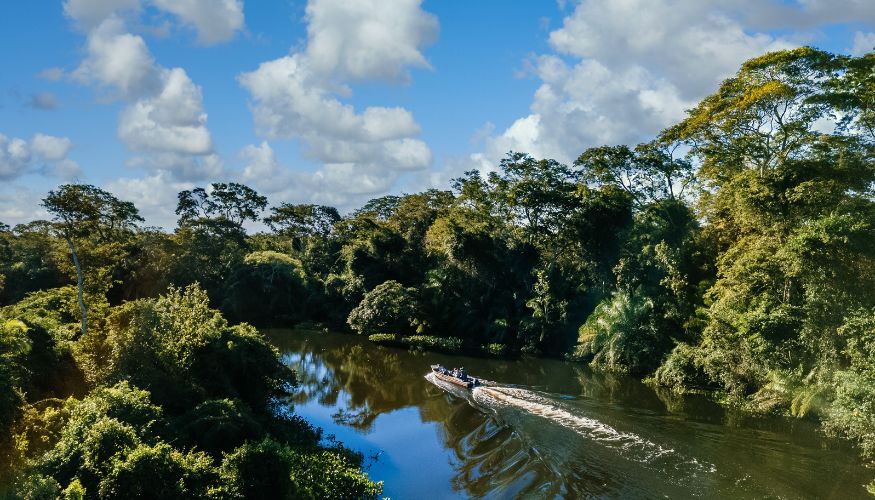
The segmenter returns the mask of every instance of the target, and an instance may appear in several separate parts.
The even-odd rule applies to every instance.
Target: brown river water
[[[548,359],[498,360],[415,352],[378,346],[362,338],[344,334],[275,330],[267,333],[283,355],[284,362],[296,370],[300,384],[293,402],[295,411],[349,447],[363,453],[370,478],[384,482],[384,495],[395,499],[502,498],[868,498],[864,487],[875,475],[846,443],[825,437],[813,422],[775,417],[751,417],[723,408],[701,397],[683,397],[653,389],[632,378],[598,373],[578,364]],[[428,375],[433,362],[449,367],[464,366],[470,374],[498,382],[497,387],[483,387],[468,391],[442,382]]]

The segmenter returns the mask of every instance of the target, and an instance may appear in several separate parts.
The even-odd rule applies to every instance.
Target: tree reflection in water
[[[308,417],[318,425],[353,430],[355,435],[379,437],[362,443],[379,447],[378,480],[387,478],[386,493],[398,497],[645,497],[817,497],[846,498],[858,496],[870,475],[852,451],[818,434],[810,422],[742,417],[700,397],[687,397],[660,391],[622,375],[598,373],[580,365],[545,359],[490,360],[417,353],[378,346],[353,335],[269,331],[287,364],[296,369],[299,384],[292,404],[311,409]],[[466,367],[475,375],[509,384],[490,402],[462,389],[439,387],[425,379],[431,363]]]
[[[326,342],[324,338],[315,346],[314,334],[290,335],[273,332],[272,338],[284,353],[284,362],[296,369],[299,386],[293,402],[301,404],[317,401],[321,406],[337,408],[332,417],[335,423],[351,427],[365,434],[370,432],[378,416],[407,407],[418,407],[421,422],[438,423],[439,438],[446,449],[451,450],[454,458],[449,465],[455,473],[450,487],[468,497],[496,496],[511,497],[521,494],[554,495],[562,491],[562,484],[554,481],[552,472],[538,460],[534,460],[529,449],[516,437],[511,429],[493,419],[486,418],[464,398],[450,394],[429,383],[421,376],[410,375],[426,373],[433,355],[412,353],[366,344],[358,337],[342,336],[343,343]],[[499,366],[490,376],[507,375],[506,371]]]

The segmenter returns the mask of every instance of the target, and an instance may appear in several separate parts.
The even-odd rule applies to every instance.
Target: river
[[[844,442],[824,437],[810,421],[773,417],[752,417],[729,411],[701,397],[683,397],[653,389],[629,377],[601,374],[578,364],[548,359],[496,360],[413,352],[374,345],[359,337],[341,334],[278,330],[267,332],[288,365],[296,369],[300,385],[293,401],[294,411],[367,458],[364,462],[371,479],[384,481],[384,494],[394,499],[489,498],[836,498],[867,498],[864,486],[875,474],[863,466],[855,450]],[[430,363],[465,367],[471,374],[498,382],[499,386],[466,391],[427,376]]]

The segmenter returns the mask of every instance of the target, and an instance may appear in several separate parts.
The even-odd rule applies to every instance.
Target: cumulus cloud
[[[411,66],[430,67],[420,49],[436,40],[439,25],[436,17],[420,8],[421,0],[364,0],[353,2],[342,0],[310,0],[306,9],[308,32],[307,58],[311,62],[313,72],[357,80],[383,79],[390,80],[408,80],[407,68]]]
[[[57,137],[38,133],[32,138],[31,145],[31,150],[39,157],[45,160],[52,161],[59,161],[65,159],[67,155],[74,145],[68,137]]]
[[[46,173],[66,179],[73,178],[80,174],[81,170],[76,162],[66,157],[74,145],[69,138],[36,133],[29,141],[19,138],[10,138],[0,133],[0,180],[8,181],[13,180],[27,173],[43,169]]]
[[[244,24],[243,4],[242,0],[152,0],[153,4],[160,9],[170,12],[177,16],[183,24],[193,27],[197,32],[199,43],[209,45],[227,41],[233,38],[237,31],[241,30]]]
[[[25,186],[14,186],[10,184],[0,185],[0,222],[6,223],[12,226],[20,223],[24,223],[40,219],[48,219],[49,215],[44,208],[40,206],[41,200],[45,193],[37,191]]]
[[[118,3],[111,9],[110,3],[96,0],[71,0],[65,6],[67,14],[91,28],[87,36],[86,57],[73,73],[73,77],[102,89],[110,95],[127,103],[119,117],[118,136],[128,148],[140,154],[129,163],[157,170],[162,169],[183,179],[222,173],[221,162],[215,159],[212,140],[207,124],[207,115],[203,108],[201,89],[193,82],[183,68],[165,68],[156,62],[142,37],[128,31],[126,23],[117,13],[122,9],[138,8],[140,4]],[[196,10],[204,8],[200,2],[173,3],[173,9],[178,9],[180,17],[195,16]],[[238,3],[232,2],[224,7],[243,9]]]
[[[682,118],[684,111],[717,86],[722,79],[734,72],[743,60],[766,51],[791,47],[792,41],[762,33],[749,33],[741,23],[711,1],[673,0],[629,0],[618,2],[603,0],[583,0],[564,21],[562,27],[550,33],[548,42],[557,53],[538,56],[531,62],[532,72],[541,82],[530,107],[531,114],[516,121],[501,134],[487,139],[486,153],[494,162],[509,150],[525,151],[539,157],[549,157],[569,162],[587,147],[601,144],[634,143],[652,136],[668,125]]]
[[[216,180],[226,175],[226,171],[222,159],[216,153],[200,156],[195,156],[169,152],[135,156],[126,161],[127,167],[143,169],[152,172],[166,172],[179,181],[192,182],[211,180]]]
[[[124,22],[118,17],[110,16],[89,32],[86,49],[87,57],[73,73],[73,77],[85,83],[93,83],[119,93],[120,97],[129,99],[155,92],[161,85],[160,72],[142,37],[127,32]]]
[[[126,108],[121,114],[118,132],[121,139],[132,149],[142,151],[172,152],[193,155],[202,155],[211,154],[213,147],[211,137],[206,127],[207,116],[203,109],[201,92],[181,68],[162,71],[163,88],[157,95],[140,99]]]
[[[251,186],[275,200],[294,200],[298,202],[325,204],[337,207],[340,211],[348,211],[358,207],[368,200],[389,190],[399,179],[401,172],[385,169],[373,164],[341,163],[326,164],[316,171],[307,171],[293,170],[279,161],[269,142],[265,141],[258,145],[250,145],[244,148],[239,155],[246,162],[238,180]]]
[[[310,60],[299,53],[263,63],[255,71],[242,74],[238,80],[249,91],[254,101],[253,112],[258,132],[272,138],[296,138],[313,132],[316,136],[326,136],[349,142],[372,142],[402,138],[417,134],[420,130],[411,113],[402,108],[368,107],[361,114],[357,114],[351,105],[341,103],[311,70]]]
[[[248,145],[241,151],[240,156],[246,163],[240,175],[241,179],[268,193],[272,193],[282,189],[291,179],[291,170],[286,169],[279,165],[273,150],[267,141],[263,141],[260,145]]]
[[[63,4],[64,13],[76,22],[78,26],[87,31],[91,30],[116,13],[132,10],[139,10],[140,6],[140,0],[66,0]]]
[[[723,79],[733,74],[744,60],[767,51],[789,48],[808,42],[813,34],[805,30],[827,23],[848,22],[875,22],[875,4],[867,0],[807,0],[796,2],[749,0],[718,1],[714,0],[581,0],[564,20],[560,28],[550,33],[549,42],[555,53],[536,56],[531,62],[531,73],[541,81],[530,106],[530,114],[517,120],[504,131],[486,140],[485,155],[494,163],[510,149],[569,162],[587,147],[604,144],[635,143],[652,137],[662,129],[682,118],[686,110],[715,89]],[[855,43],[855,51],[870,42],[862,32]],[[774,29],[781,29],[781,35],[768,34]]]
[[[294,139],[300,142],[307,157],[323,165],[316,173],[285,175],[267,143],[247,147],[241,154],[249,161],[242,177],[258,179],[252,172],[270,172],[275,181],[268,187],[289,195],[315,197],[322,203],[332,201],[344,206],[352,198],[381,193],[390,188],[402,173],[426,168],[432,163],[432,153],[426,143],[418,138],[420,127],[409,110],[399,107],[370,106],[359,110],[341,100],[352,92],[347,83],[366,80],[405,82],[409,79],[408,67],[429,67],[421,49],[437,36],[438,25],[436,17],[420,9],[421,0],[394,0],[351,2],[336,0],[311,0],[307,5],[308,41],[302,50],[261,64],[256,70],[239,75],[239,81],[252,97],[251,106],[257,132],[268,139]]]
[[[109,18],[116,16],[122,16],[140,12],[146,6],[150,6],[173,15],[184,25],[192,27],[196,30],[199,43],[209,45],[227,41],[233,38],[244,26],[243,0],[68,0],[64,0],[64,12],[82,30],[90,32]]]
[[[7,180],[17,177],[22,174],[29,165],[30,161],[30,152],[28,144],[25,140],[18,138],[10,138],[0,133],[0,179]]]

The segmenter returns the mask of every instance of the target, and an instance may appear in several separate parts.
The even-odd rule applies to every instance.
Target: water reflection
[[[414,353],[376,346],[355,336],[277,331],[270,333],[287,363],[297,369],[301,387],[295,397],[295,410],[362,452],[379,456],[368,471],[375,479],[387,481],[385,494],[394,498],[513,497],[618,497],[627,498],[680,497],[736,498],[863,498],[871,473],[861,466],[854,451],[818,434],[810,423],[795,420],[751,418],[726,411],[703,398],[686,398],[653,389],[627,377],[596,373],[578,365],[550,360],[499,361]],[[468,391],[424,377],[431,362],[451,366],[464,365],[475,375],[507,384],[493,389]]]

